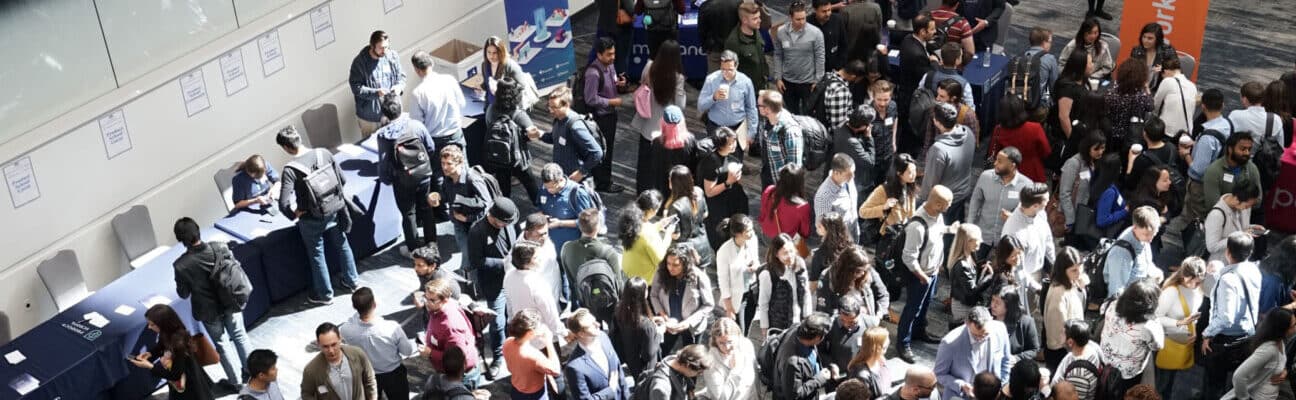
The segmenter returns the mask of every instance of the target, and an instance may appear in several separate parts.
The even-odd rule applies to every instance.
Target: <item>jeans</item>
[[[412,251],[423,246],[427,243],[435,243],[437,235],[435,215],[432,207],[426,202],[426,197],[429,192],[431,184],[429,180],[413,187],[403,187],[399,185],[393,185],[393,193],[397,207],[401,215],[402,230],[405,244],[408,250]],[[421,227],[423,237],[419,239],[418,232]]]
[[[594,119],[598,128],[606,140],[603,159],[600,164],[593,168],[592,175],[597,188],[605,189],[612,187],[612,171],[614,156],[614,147],[616,140],[616,132],[618,116],[614,108],[612,113],[601,115],[595,115]]]
[[[454,234],[457,247],[459,253],[466,257],[467,253],[466,253],[470,223],[461,222],[457,220],[453,220],[452,222],[454,229]]]
[[[465,372],[462,382],[464,383],[465,387],[471,391],[476,390],[482,385],[482,366],[478,365],[472,369]]]
[[[330,279],[329,270],[326,259],[326,247],[334,255],[335,259],[343,263],[341,284],[356,288],[358,276],[353,255],[345,233],[338,227],[336,221],[339,215],[335,214],[322,218],[302,215],[297,224],[303,240],[312,269],[312,288],[316,299],[331,299],[334,293]]]
[[[785,80],[784,81],[785,92],[783,93],[785,109],[796,115],[806,115],[810,107],[808,103],[815,100],[811,98],[811,86],[816,82],[804,83],[795,83]]]
[[[375,374],[376,385],[380,393],[384,394],[388,400],[394,400],[399,399],[404,400],[408,398],[410,391],[409,382],[407,376],[407,368],[403,365],[399,365],[395,370],[385,373]]]
[[[498,170],[488,170],[500,184],[501,194],[505,197],[511,197],[512,191],[512,178],[516,177],[526,192],[529,199],[533,204],[538,202],[540,186],[536,178],[529,170],[530,164],[526,163],[521,165],[515,166],[510,169]]]
[[[907,279],[908,283],[906,291],[907,299],[897,329],[897,335],[901,348],[908,348],[912,341],[914,333],[926,335],[927,320],[926,316],[928,309],[938,287],[938,280],[939,274],[932,275],[926,285],[921,282],[909,270]]]
[[[234,350],[244,369],[236,369],[240,372],[246,372],[246,365],[249,352],[248,336],[243,325],[243,318],[241,312],[237,312],[223,315],[215,322],[202,322],[207,334],[221,357],[220,361],[229,382],[244,382],[243,375],[236,372],[232,360],[234,355],[228,351]],[[231,338],[233,345],[231,349]]]

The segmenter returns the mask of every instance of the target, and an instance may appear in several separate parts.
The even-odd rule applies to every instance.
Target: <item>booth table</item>
[[[982,134],[991,132],[996,124],[995,119],[997,112],[998,103],[1005,92],[1006,68],[1010,60],[1006,55],[992,54],[990,67],[984,67],[980,57],[984,57],[984,53],[978,53],[973,61],[964,69],[962,76],[971,84]],[[898,50],[893,50],[889,57],[890,65],[893,71],[899,68]]]

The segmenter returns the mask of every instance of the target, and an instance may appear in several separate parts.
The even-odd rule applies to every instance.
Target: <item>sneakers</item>
[[[357,288],[356,286],[348,285],[344,283],[338,283],[336,293],[340,295],[350,294],[354,292]]]
[[[898,357],[907,363],[911,364],[915,364],[915,355],[909,347],[902,347],[899,351]]]
[[[500,373],[500,369],[501,369],[499,360],[498,359],[494,362],[490,363],[490,364],[485,373],[485,380],[494,380]]]
[[[332,298],[319,299],[309,296],[308,295],[306,302],[311,305],[318,306],[326,306],[332,304]]]

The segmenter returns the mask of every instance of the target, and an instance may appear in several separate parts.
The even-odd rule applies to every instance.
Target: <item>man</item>
[[[621,269],[620,263],[621,255],[617,248],[598,237],[600,231],[603,225],[602,213],[596,208],[583,209],[579,214],[577,224],[581,235],[578,239],[566,242],[558,253],[560,258],[560,265],[566,275],[572,279],[577,277],[581,266],[592,260],[602,260],[608,264],[612,270],[620,273]],[[571,282],[576,285],[579,282]]]
[[[1229,193],[1235,184],[1245,182],[1257,185],[1261,185],[1261,176],[1258,168],[1251,160],[1251,156],[1255,147],[1251,132],[1240,130],[1230,136],[1226,141],[1227,156],[1213,162],[1205,171],[1202,177],[1203,198],[1210,206],[1225,193]]]
[[[859,378],[850,378],[838,385],[835,392],[825,397],[826,400],[847,399],[871,399],[878,398],[880,394],[874,394],[869,385],[865,383]]]
[[[447,373],[456,372],[469,387],[476,388],[479,380],[479,373],[477,369],[477,343],[472,323],[463,307],[453,295],[453,282],[441,279],[436,279],[423,286],[429,316],[424,344],[420,349],[420,355],[428,359],[436,370]],[[451,371],[446,364],[445,356],[453,348],[462,352],[464,358],[459,371]]]
[[[929,89],[934,95],[938,93],[938,87],[945,79],[952,79],[960,83],[963,89],[961,94],[962,102],[975,112],[974,96],[971,84],[959,73],[959,66],[963,64],[965,55],[963,51],[954,43],[945,43],[940,49],[940,65],[923,77],[919,84]]]
[[[445,279],[452,283],[451,287],[455,298],[459,298],[462,293],[459,283],[469,283],[463,277],[456,273],[442,269],[438,266],[441,260],[439,253],[438,246],[433,243],[417,249],[410,255],[413,259],[413,268],[419,280],[420,289],[429,282],[436,279]],[[466,273],[468,268],[464,268]]]
[[[941,6],[931,11],[931,17],[935,22],[936,26],[945,28],[946,34],[946,43],[940,43],[940,45],[951,43],[961,50],[960,56],[967,55],[969,56],[976,53],[976,49],[973,36],[981,31],[971,25],[968,20],[959,15],[962,0],[942,0]],[[964,63],[954,64],[958,67],[964,66],[971,61],[969,57],[964,59]],[[942,56],[943,61],[948,65],[950,60]],[[984,30],[984,25],[977,25]]]
[[[463,92],[453,76],[436,72],[432,68],[434,61],[429,53],[419,50],[410,58],[415,71],[422,81],[411,93],[412,106],[409,117],[422,123],[434,143],[428,150],[444,148],[452,143],[466,148],[466,142],[461,125],[462,109],[466,104]],[[434,163],[434,171],[440,177],[440,166]]]
[[[696,385],[696,378],[710,368],[713,361],[705,345],[699,344],[693,344],[681,348],[676,354],[667,356],[648,372],[648,376],[640,384],[648,386],[647,392],[649,400],[667,400],[686,399],[690,397]]]
[[[771,37],[774,42],[772,76],[777,88],[784,96],[784,103],[791,113],[799,115],[806,114],[814,84],[825,74],[825,47],[823,34],[819,29],[807,23],[807,11],[805,3],[795,2],[789,8],[789,22],[771,32]]]
[[[1197,85],[1181,72],[1181,64],[1178,58],[1168,58],[1162,61],[1162,69],[1161,74],[1163,79],[1155,94],[1153,103],[1157,108],[1160,119],[1165,123],[1167,133],[1172,137],[1177,136],[1179,132],[1192,132],[1193,115],[1198,103],[1199,94]]]
[[[549,218],[548,224],[551,229],[550,238],[554,246],[554,251],[561,249],[566,243],[579,237],[580,233],[577,226],[577,217],[582,211],[598,208],[593,196],[586,187],[569,180],[560,166],[554,163],[548,163],[541,169],[541,176],[544,188],[539,197],[539,211]]]
[[[1123,288],[1139,280],[1152,276],[1160,276],[1160,271],[1154,264],[1151,243],[1161,226],[1160,213],[1149,205],[1135,209],[1131,214],[1132,226],[1126,229],[1118,236],[1116,244],[1108,251],[1104,268],[1104,277],[1107,284],[1107,294],[1109,298],[1116,296]]]
[[[999,151],[996,155],[993,169],[982,171],[972,192],[969,209],[974,213],[968,216],[968,222],[981,228],[983,241],[982,245],[978,252],[978,259],[983,258],[990,250],[1002,235],[1004,225],[1020,201],[1022,190],[1034,183],[1017,169],[1023,157],[1018,149],[1010,146]]]
[[[752,2],[745,2],[739,5],[739,24],[727,37],[724,44],[725,49],[732,51],[738,56],[737,63],[738,71],[749,78],[752,82],[756,90],[764,90],[769,83],[770,73],[764,50],[765,42],[759,30],[761,25],[760,6]]]
[[[484,175],[468,167],[463,150],[456,146],[451,146],[440,150],[440,162],[445,175],[440,191],[428,193],[427,202],[433,207],[440,207],[444,204],[451,214],[456,242],[461,253],[467,249],[467,238],[469,227],[485,216],[486,211],[491,207],[493,199],[490,187]]]
[[[825,71],[835,71],[842,67],[846,61],[847,50],[844,44],[845,40],[845,22],[843,16],[833,14],[836,0],[813,0],[814,18],[809,20],[812,25],[820,30],[823,36],[824,45]]]
[[[338,326],[325,322],[316,328],[316,341],[320,352],[303,368],[300,391],[303,400],[379,400],[373,367],[362,349],[342,343]]]
[[[273,351],[266,349],[259,349],[251,352],[248,357],[247,368],[250,379],[247,384],[239,393],[239,399],[264,400],[285,400],[277,381],[277,356]]]
[[[349,84],[356,103],[356,114],[362,137],[367,137],[375,132],[381,124],[380,100],[389,93],[402,94],[405,84],[405,76],[396,51],[389,48],[388,36],[386,32],[378,30],[371,33],[368,46],[361,49],[352,62],[349,75]]]
[[[854,100],[851,90],[851,86],[865,79],[867,75],[866,65],[861,60],[852,60],[847,62],[840,68],[828,73],[819,84],[823,85],[823,102],[819,104],[811,104],[813,117],[822,121],[828,129],[834,129],[845,124]],[[814,97],[809,101],[817,101]]]
[[[937,377],[930,367],[919,365],[910,365],[906,371],[903,384],[887,397],[886,400],[917,400],[928,399],[938,384]]]
[[[803,156],[804,146],[801,128],[793,118],[792,113],[784,109],[783,96],[778,91],[765,90],[760,92],[758,110],[762,118],[762,122],[759,131],[765,154],[762,165],[762,186],[767,187],[776,183],[778,172],[783,166],[794,163],[800,164]]]
[[[1253,209],[1259,202],[1260,189],[1257,185],[1238,180],[1238,184],[1233,186],[1228,194],[1221,196],[1219,201],[1215,203],[1202,222],[1204,232],[1203,236],[1206,249],[1209,253],[1208,261],[1215,261],[1226,262],[1228,235],[1234,232],[1241,231],[1249,233],[1264,230],[1263,226],[1249,224],[1253,213]]]
[[[451,400],[474,400],[475,398],[464,382],[464,376],[468,360],[464,351],[458,347],[450,347],[445,353],[442,359],[443,373],[432,373],[422,388],[423,398]]]
[[[343,341],[359,348],[364,351],[370,361],[378,388],[389,399],[402,398],[410,393],[406,369],[401,361],[416,352],[412,341],[406,337],[400,324],[386,319],[375,313],[377,306],[373,291],[367,287],[361,287],[354,292],[351,297],[353,308],[358,312],[339,328]]]
[[[702,48],[707,53],[708,67],[707,72],[711,73],[721,68],[722,55],[725,50],[725,42],[729,35],[739,24],[739,12],[740,0],[712,0],[705,2],[699,7],[697,21],[697,29],[698,37],[702,39]]]
[[[869,92],[871,99],[868,105],[873,109],[876,115],[871,130],[874,144],[875,160],[874,180],[872,184],[860,187],[871,187],[875,184],[881,184],[893,166],[894,156],[896,154],[897,136],[900,120],[897,102],[893,101],[895,86],[887,80],[877,80],[870,85]]]
[[[977,51],[988,51],[997,41],[999,19],[1006,8],[1006,0],[964,0],[962,4],[961,15],[968,20],[977,22],[974,30],[979,31],[973,36]]]
[[[921,193],[929,193],[934,186],[942,185],[952,191],[954,204],[945,215],[948,221],[961,221],[964,215],[966,202],[973,189],[971,176],[972,166],[976,145],[976,140],[968,127],[957,123],[958,112],[954,106],[942,103],[937,105],[933,111],[933,122],[940,133],[936,138],[927,155]]]
[[[738,70],[739,65],[738,56],[733,50],[723,50],[719,57],[719,70],[708,75],[698,96],[697,107],[706,128],[706,136],[714,138],[716,129],[723,127],[736,130],[745,122],[749,131],[758,127],[758,115],[756,97],[756,89],[749,77]]]
[[[942,399],[967,398],[974,398],[973,379],[980,372],[987,371],[995,375],[1002,382],[1008,382],[1011,357],[1010,341],[1004,324],[993,319],[988,309],[983,306],[977,306],[970,311],[964,324],[951,330],[940,341],[934,370],[941,387]]]
[[[1231,120],[1224,117],[1222,112],[1224,99],[1222,92],[1217,89],[1207,89],[1202,92],[1200,103],[1204,120],[1198,135],[1189,160],[1187,192],[1185,200],[1184,216],[1187,221],[1203,218],[1207,209],[1217,198],[1208,199],[1204,196],[1202,180],[1207,168],[1224,154],[1225,143],[1235,130]]]
[[[1215,276],[1216,284],[1211,296],[1210,322],[1202,333],[1203,338],[1201,349],[1204,356],[1208,358],[1206,374],[1206,398],[1216,398],[1230,390],[1232,381],[1230,377],[1249,353],[1247,345],[1249,337],[1255,333],[1255,328],[1260,316],[1259,306],[1262,276],[1255,263],[1247,261],[1253,251],[1254,243],[1251,235],[1245,232],[1233,232],[1228,237],[1226,257],[1228,265]]]
[[[835,372],[830,368],[821,368],[819,360],[822,356],[817,347],[824,339],[830,327],[830,319],[825,313],[816,312],[811,314],[802,321],[791,327],[780,344],[777,355],[778,362],[774,376],[774,390],[776,398],[802,400],[816,399],[820,390],[826,387],[830,380],[841,375],[839,371]]]
[[[936,31],[936,24],[929,12],[923,12],[913,19],[914,32],[904,37],[899,46],[899,73],[896,80],[900,97],[899,108],[907,110],[912,92],[919,86],[919,81],[931,71],[936,58],[928,53],[926,43],[934,38]]]
[[[844,34],[845,39],[843,44],[847,50],[847,59],[863,59],[872,55],[876,48],[882,41],[882,29],[884,21],[880,5],[872,0],[850,0],[840,11],[844,17]]]
[[[1024,287],[1031,296],[1040,297],[1045,293],[1042,280],[1048,273],[1046,267],[1052,265],[1056,255],[1053,237],[1045,209],[1050,200],[1049,187],[1044,183],[1031,183],[1019,190],[1019,203],[1003,225],[1002,235],[1016,237],[1022,246],[1019,268],[1014,269],[1018,275],[1016,279],[1019,285]],[[1026,312],[1032,311],[1030,305],[1043,303],[1027,301]],[[1035,309],[1033,314],[1042,314],[1042,309]]]
[[[1065,336],[1065,345],[1066,353],[1058,364],[1052,377],[1052,383],[1068,382],[1064,374],[1073,362],[1080,360],[1089,362],[1096,366],[1102,365],[1102,352],[1099,344],[1093,341],[1089,323],[1082,319],[1077,318],[1066,321],[1064,326]],[[1082,388],[1077,387],[1072,389],[1082,393],[1084,398],[1092,398],[1092,394],[1099,388],[1087,385]]]
[[[629,50],[632,44],[634,0],[596,0],[598,14],[596,38],[613,38],[615,47],[624,51],[616,54],[614,64],[616,71],[628,71]],[[632,18],[626,23],[619,16]],[[699,27],[701,22],[699,18]]]
[[[597,58],[594,63],[584,70],[584,100],[588,109],[592,111],[595,123],[603,136],[614,140],[608,140],[600,156],[601,160],[593,169],[592,173],[596,184],[597,190],[610,193],[620,193],[624,188],[611,182],[611,175],[618,116],[616,109],[622,105],[622,100],[618,94],[618,87],[626,84],[618,76],[614,64],[618,50],[609,38],[597,38],[594,49]]]
[[[875,154],[876,150],[872,127],[876,119],[876,113],[874,108],[867,105],[863,105],[851,110],[845,124],[832,131],[832,142],[830,143],[829,154],[845,155],[852,159],[855,165],[854,184],[856,188],[870,188],[874,186],[875,172],[877,168]],[[860,203],[865,199],[859,198]]]
[[[280,212],[290,219],[296,219],[311,267],[313,293],[306,298],[309,303],[317,305],[330,305],[334,293],[324,252],[332,253],[333,259],[342,263],[341,289],[347,293],[358,287],[355,260],[346,236],[352,222],[345,199],[341,193],[346,179],[329,151],[318,149],[312,149],[304,146],[301,137],[291,125],[277,132],[276,142],[282,150],[294,158],[284,168],[280,189],[279,202]],[[342,202],[342,206],[334,210],[328,209],[337,203],[316,204],[305,178],[312,172],[324,168],[331,168],[339,186],[328,193],[319,193],[326,201],[329,197]]]
[[[538,129],[527,133],[531,140],[540,140],[553,145],[553,162],[559,165],[572,181],[583,182],[593,169],[601,164],[604,158],[604,151],[591,132],[587,121],[570,109],[572,96],[569,88],[564,86],[556,89],[549,95],[548,107],[553,119],[553,131],[541,135]]]
[[[541,275],[537,254],[542,246],[529,241],[520,241],[513,249],[510,259],[513,267],[504,277],[503,290],[508,305],[506,309],[510,320],[521,310],[531,309],[536,311],[546,328],[562,337],[568,333],[560,320],[557,298],[548,284],[538,283],[552,281],[549,277]],[[545,343],[535,343],[539,347],[543,347]]]
[[[586,309],[582,308],[575,311],[567,320],[566,324],[576,345],[563,367],[563,372],[566,379],[566,385],[571,399],[630,400],[631,391],[619,358],[607,334],[603,333],[596,318]]]
[[[476,299],[484,301],[496,313],[495,318],[489,320],[489,331],[485,336],[490,338],[492,348],[493,360],[486,372],[486,379],[493,379],[498,376],[504,338],[503,329],[505,325],[506,302],[503,296],[502,285],[507,263],[505,255],[509,253],[518,237],[517,230],[514,226],[519,217],[519,211],[510,199],[502,197],[495,199],[485,218],[476,222],[470,230],[465,268],[466,274],[473,283]]]
[[[826,367],[831,366],[840,371],[849,371],[849,365],[851,360],[860,349],[863,331],[871,327],[860,324],[860,312],[864,302],[858,295],[850,294],[840,298],[838,303],[836,316],[824,339],[818,346],[820,355],[824,357],[820,363]]]
[[[931,336],[927,333],[927,311],[938,287],[937,283],[938,273],[945,253],[943,235],[957,230],[958,223],[947,227],[942,215],[950,206],[952,195],[949,189],[938,184],[932,190],[930,195],[914,216],[917,220],[912,219],[905,224],[905,239],[901,259],[909,273],[905,274],[908,285],[906,292],[908,297],[897,328],[897,338],[899,342],[899,357],[912,365],[914,358],[910,345],[913,340],[931,343],[939,343],[939,339]]]
[[[378,177],[380,182],[391,185],[396,204],[401,216],[401,222],[405,245],[402,253],[407,253],[421,247],[428,242],[435,242],[437,236],[434,209],[424,201],[432,187],[432,177],[437,175],[432,166],[441,164],[434,161],[437,147],[424,124],[410,115],[403,113],[400,98],[394,94],[389,94],[382,99],[382,110],[386,123],[376,132],[379,152]],[[415,93],[425,86],[420,84]],[[417,154],[418,160],[409,160]],[[417,233],[422,230],[422,239]]]
[[[1052,385],[1051,399],[1056,400],[1081,400],[1082,398],[1074,385],[1069,381],[1058,381]]]
[[[1036,89],[1040,95],[1040,107],[1047,108],[1052,105],[1051,91],[1060,75],[1060,67],[1058,58],[1051,53],[1053,33],[1050,29],[1039,27],[1033,27],[1029,35],[1030,47],[1024,52],[1024,56],[1030,58],[1042,53],[1040,57],[1040,75]]]
[[[1228,117],[1237,131],[1247,131],[1252,132],[1256,142],[1276,140],[1281,146],[1288,143],[1282,119],[1276,114],[1267,112],[1264,106],[1265,84],[1254,81],[1243,84],[1240,90],[1242,104],[1243,108],[1230,112]]]
[[[551,295],[561,311],[566,310],[570,296],[569,278],[560,267],[557,251],[559,247],[555,246],[551,237],[551,226],[552,218],[540,212],[536,212],[526,216],[523,225],[521,240],[538,247],[535,257],[535,274],[544,280],[530,282],[533,284],[542,283],[552,291]],[[512,259],[511,254],[506,257]]]
[[[230,350],[235,350],[241,364],[246,367],[248,363],[248,339],[241,312],[245,304],[225,304],[221,299],[226,291],[221,282],[214,278],[216,268],[241,268],[227,244],[219,242],[205,243],[201,240],[200,228],[194,220],[185,216],[175,222],[174,231],[176,240],[186,247],[186,251],[174,262],[176,290],[180,298],[191,299],[193,319],[201,322],[220,355],[221,364],[227,377],[219,385],[233,389],[248,376],[235,373],[243,369],[235,368]],[[234,342],[232,347],[229,338]]]
[[[859,238],[858,219],[859,191],[854,181],[855,169],[855,164],[852,158],[845,154],[835,154],[829,164],[831,168],[827,179],[824,180],[817,190],[814,199],[814,215],[821,218],[831,212],[840,214],[847,227],[853,241]]]

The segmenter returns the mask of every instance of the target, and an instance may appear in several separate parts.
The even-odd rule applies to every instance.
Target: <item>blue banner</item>
[[[565,83],[574,71],[574,43],[569,15],[568,0],[505,0],[506,21],[509,29],[508,37],[511,58],[519,63],[524,71],[531,74],[538,88],[544,88],[555,85]]]

